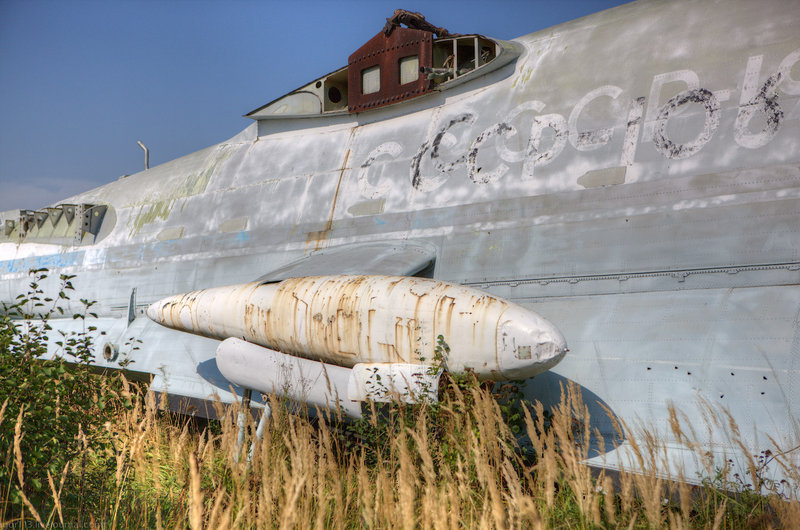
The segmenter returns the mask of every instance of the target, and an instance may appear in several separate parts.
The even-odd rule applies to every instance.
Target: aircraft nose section
[[[170,304],[175,297],[168,297],[151,304],[146,308],[146,314],[149,319],[157,323],[170,327],[172,323],[169,318],[170,314],[169,308],[175,304]]]
[[[175,329],[180,329],[186,331],[194,330],[191,306],[185,302],[184,295],[177,295],[162,299],[148,306],[146,313],[147,317],[151,320],[162,325]]]
[[[557,364],[568,351],[565,338],[555,325],[536,313],[523,307],[514,305],[508,308],[503,314],[498,336],[498,361],[501,374],[508,379],[521,379],[528,378],[548,370]]]
[[[147,307],[146,312],[147,317],[151,320],[160,323],[161,321],[159,308],[158,310],[157,306],[158,302],[157,303],[151,304]]]

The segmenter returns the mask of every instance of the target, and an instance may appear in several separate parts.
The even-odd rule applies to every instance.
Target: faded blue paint
[[[167,257],[171,256],[177,252],[177,246],[174,241],[168,241],[166,242],[161,242],[148,245],[149,250],[150,250],[153,257]]]
[[[0,261],[0,271],[7,273],[26,272],[32,269],[48,268],[49,270],[79,265],[83,260],[84,251],[75,251],[71,252],[45,255],[13,260]]]
[[[237,233],[235,240],[237,242],[246,242],[250,240],[250,235],[247,231],[241,231]]]

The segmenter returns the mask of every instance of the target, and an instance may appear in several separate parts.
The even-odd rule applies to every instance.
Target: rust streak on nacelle
[[[433,363],[438,335],[443,336],[451,352],[443,359],[444,367],[453,372],[473,371],[483,379],[502,380],[533,376],[555,365],[567,351],[564,337],[550,322],[524,307],[475,289],[432,279],[384,276],[318,276],[287,279],[279,283],[253,283],[213,288],[166,298],[150,306],[148,316],[155,321],[172,328],[219,339],[235,337],[289,354],[347,367],[368,362]]]

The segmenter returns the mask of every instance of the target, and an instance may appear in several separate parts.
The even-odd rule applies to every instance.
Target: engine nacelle
[[[423,400],[436,401],[440,371],[433,371],[430,366],[386,363],[358,363],[351,369],[288,355],[235,338],[229,338],[222,342],[216,352],[217,365],[221,373],[232,383],[268,394],[274,394],[324,410],[340,410],[349,417],[361,417],[360,401],[371,400],[381,402],[396,400],[412,403]]]
[[[556,365],[567,351],[565,339],[553,324],[527,308],[476,289],[433,279],[385,276],[344,276],[295,277],[278,283],[252,283],[207,289],[169,297],[152,304],[146,313],[153,320],[172,328],[222,340],[235,337],[284,353],[349,368],[361,363],[437,364],[454,373],[473,372],[481,379],[504,380],[531,377]],[[440,335],[449,346],[449,352],[435,349]]]

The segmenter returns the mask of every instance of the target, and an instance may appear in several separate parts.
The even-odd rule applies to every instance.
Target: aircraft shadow
[[[546,411],[553,411],[560,403],[562,396],[562,390],[573,388],[580,392],[580,396],[589,413],[589,425],[587,426],[579,422],[575,424],[577,429],[584,429],[588,427],[592,433],[589,451],[589,457],[593,457],[612,450],[625,440],[615,429],[616,416],[609,405],[602,400],[597,394],[569,379],[553,372],[549,371],[526,380],[523,390],[524,398],[533,402],[540,401]],[[232,389],[239,398],[243,397],[244,388],[232,384],[224,377],[217,366],[216,357],[197,364],[197,374],[217,388],[228,390]],[[252,401],[256,403],[264,402],[259,392],[253,392]],[[600,433],[600,439],[595,435],[596,431]]]
[[[212,358],[202,362],[197,365],[197,374],[215,387],[229,391],[233,390],[234,394],[240,399],[243,398],[244,388],[230,383],[221,373],[217,365],[216,358]],[[260,392],[252,392],[251,402],[262,404],[265,403],[261,396]]]
[[[571,388],[578,392],[583,403],[589,411],[589,423],[588,427],[579,417],[575,426],[576,430],[590,429],[592,433],[588,456],[591,458],[611,451],[623,442],[624,438],[617,430],[616,425],[619,425],[618,418],[609,405],[596,394],[585,387],[552,371],[548,371],[525,380],[525,385],[523,390],[524,398],[532,402],[537,401],[541,402],[545,411],[554,411],[561,401],[563,392],[567,392]],[[601,437],[595,436],[598,431]]]

